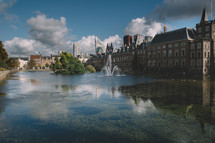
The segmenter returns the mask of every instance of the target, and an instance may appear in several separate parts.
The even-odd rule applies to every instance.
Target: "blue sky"
[[[12,55],[16,55],[13,49],[17,50],[17,56],[27,54],[35,50],[51,53],[49,52],[59,50],[55,47],[51,51],[50,40],[48,42],[40,41],[39,35],[49,32],[51,34],[54,32],[47,31],[43,31],[36,26],[43,25],[39,23],[40,17],[37,15],[44,15],[44,21],[52,19],[60,22],[61,17],[65,18],[66,23],[60,26],[65,30],[60,38],[64,37],[68,47],[61,46],[63,51],[65,47],[71,49],[72,42],[79,41],[81,47],[85,48],[86,52],[90,52],[90,47],[92,42],[87,41],[86,39],[91,40],[96,36],[103,42],[106,44],[115,40],[121,40],[124,34],[135,34],[135,32],[141,34],[154,36],[155,32],[160,32],[162,26],[167,25],[168,29],[172,30],[184,27],[195,27],[195,24],[200,21],[202,10],[205,4],[210,8],[210,0],[154,0],[152,1],[146,0],[71,0],[0,0],[0,29],[2,34],[0,34],[0,40],[5,41],[6,50]],[[32,46],[22,44],[27,42],[38,46],[37,48]],[[36,25],[31,22],[32,18],[37,18]],[[81,41],[89,42],[89,47],[85,46]],[[147,29],[149,27],[155,31],[150,33]],[[28,52],[18,54],[19,51],[24,51],[27,50]],[[151,26],[154,22],[157,25]],[[34,33],[37,33],[37,37],[35,37]],[[135,22],[140,22],[139,24],[135,24]],[[22,43],[18,43],[18,41],[23,41]],[[32,48],[25,49],[29,47]]]

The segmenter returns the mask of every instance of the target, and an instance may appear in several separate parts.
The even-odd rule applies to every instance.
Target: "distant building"
[[[21,69],[26,69],[28,65],[29,59],[29,57],[21,57],[23,58],[18,58],[20,64],[18,68]]]
[[[123,39],[123,43],[125,47],[128,46],[130,46],[132,43],[132,36],[128,35],[125,35]]]
[[[60,53],[62,52],[58,52],[58,55],[52,55],[52,54],[49,56],[42,56],[42,54],[38,55],[30,55],[30,59],[33,59],[36,63],[36,67],[39,67],[40,64],[41,68],[46,68],[47,63],[49,66],[53,63],[55,63],[55,58],[57,57],[59,60],[61,56]]]
[[[112,42],[110,46],[107,42],[106,50],[106,54],[111,53],[113,53],[114,49]]]
[[[76,42],[77,43],[73,43],[73,56],[78,57],[76,56],[80,55],[80,48],[78,43]]]
[[[34,55],[30,55],[30,59],[33,59],[35,61],[36,65],[37,68],[40,64],[41,66],[42,58],[41,59],[42,55],[40,54],[36,54]]]
[[[134,35],[134,42],[136,46],[138,46],[142,43],[144,42],[144,35],[139,34],[135,34],[137,35]]]

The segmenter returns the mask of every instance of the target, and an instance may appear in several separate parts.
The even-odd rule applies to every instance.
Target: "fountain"
[[[118,66],[114,66],[112,69],[112,57],[110,53],[108,56],[108,58],[106,64],[102,69],[102,71],[105,71],[106,72],[106,76],[113,76],[115,72],[117,72],[121,71],[120,67],[119,69]]]

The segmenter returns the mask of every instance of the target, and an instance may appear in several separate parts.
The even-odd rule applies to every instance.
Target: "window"
[[[208,26],[207,25],[205,30],[206,32],[210,31],[210,27]]]
[[[197,49],[201,49],[201,43],[198,43],[197,45]]]
[[[154,52],[153,55],[154,58],[156,58],[156,52]]]
[[[192,43],[191,45],[191,49],[194,50],[195,48],[195,43]]]
[[[204,54],[204,57],[206,57],[206,51]]]
[[[195,62],[196,61],[192,60],[192,65],[190,66],[195,66]]]
[[[175,54],[176,58],[178,55],[178,49],[176,49]]]
[[[201,33],[202,32],[202,28],[200,26],[198,29],[198,33]]]
[[[210,52],[208,52],[208,59],[210,56]]]
[[[172,48],[172,44],[168,44],[168,48]]]
[[[166,47],[166,45],[163,45],[163,49],[167,48]]]
[[[172,50],[169,50],[169,55],[167,56],[172,57]]]
[[[178,43],[176,43],[175,42],[174,47],[178,47]]]
[[[200,35],[198,35],[198,38],[201,39],[203,37]]]
[[[158,53],[158,58],[160,58],[160,50]]]
[[[148,56],[148,58],[151,58],[151,53],[149,51]]]
[[[166,51],[163,51],[163,57],[166,57]]]
[[[182,47],[186,45],[185,44],[184,42],[182,43],[181,44]]]
[[[160,47],[160,46],[158,46],[157,48],[159,51]]]
[[[198,52],[198,58],[201,58],[201,52]]]
[[[192,58],[195,58],[195,54],[196,53],[192,52]]]
[[[205,36],[205,38],[210,38],[210,34],[208,32]]]
[[[182,49],[182,51],[181,56],[185,56],[185,49]]]

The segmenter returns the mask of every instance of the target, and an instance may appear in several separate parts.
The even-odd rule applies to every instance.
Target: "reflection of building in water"
[[[210,105],[210,96],[211,98],[210,94],[211,96],[211,92],[210,89],[211,91],[211,86],[210,79],[206,77],[203,77],[202,89],[203,93],[203,105]]]
[[[186,112],[188,116],[194,116],[201,125],[203,127],[206,123],[210,123],[215,124],[215,87],[214,83],[207,79],[203,79],[203,81],[195,81],[191,80],[181,81],[182,80],[174,81],[167,80],[165,81],[159,81],[152,83],[148,83],[132,86],[120,87],[119,91],[121,91],[123,95],[129,98],[133,98],[134,102],[138,104],[139,97],[142,100],[146,100],[150,99],[150,100],[157,109],[161,109],[161,111],[172,113],[181,116],[186,117]],[[188,113],[189,110],[189,115]]]

